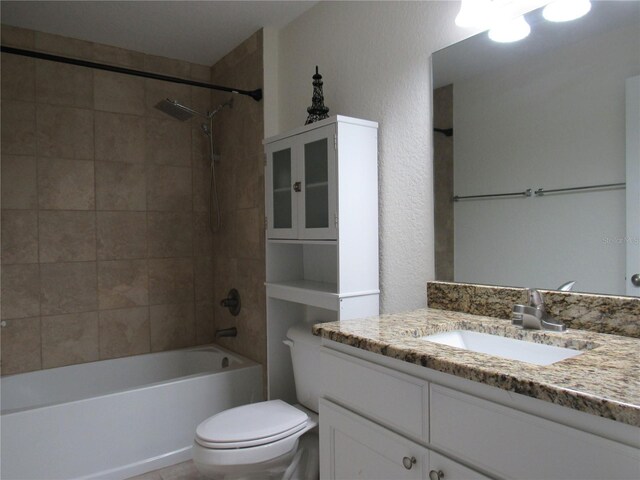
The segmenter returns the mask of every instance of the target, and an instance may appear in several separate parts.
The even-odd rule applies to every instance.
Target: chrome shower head
[[[195,112],[191,109],[182,105],[176,101],[167,98],[162,100],[155,105],[155,109],[156,108],[164,113],[169,115],[178,120],[183,121],[190,120],[188,119],[192,118]]]
[[[201,126],[202,131],[207,135],[208,135],[212,132],[211,131],[209,127],[206,123],[202,123]]]

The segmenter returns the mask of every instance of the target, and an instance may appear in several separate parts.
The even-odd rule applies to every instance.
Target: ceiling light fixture
[[[556,0],[546,6],[543,10],[543,17],[547,20],[553,22],[564,22],[577,19],[587,14],[591,9],[591,2],[588,0]]]
[[[464,28],[477,27],[482,27],[487,26],[491,20],[494,7],[492,0],[462,0],[461,8],[455,19],[455,24],[460,27]]]
[[[530,26],[526,21],[523,15],[504,21],[490,29],[488,34],[490,39],[496,42],[503,43],[509,43],[521,40],[527,37],[531,30]]]

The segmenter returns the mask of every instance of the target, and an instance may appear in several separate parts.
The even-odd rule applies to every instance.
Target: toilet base
[[[212,465],[204,463],[198,458],[198,454],[194,450],[194,462],[198,470],[206,477],[212,480],[318,480],[319,473],[318,428],[314,428],[300,437],[295,448],[289,452],[274,459],[256,464],[234,465]]]

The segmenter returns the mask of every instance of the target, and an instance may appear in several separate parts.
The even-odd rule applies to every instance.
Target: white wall
[[[324,79],[325,104],[331,109],[329,114],[339,114],[379,121],[380,262],[381,306],[382,312],[395,312],[425,306],[425,285],[434,275],[431,103],[430,53],[469,36],[469,32],[455,27],[454,19],[459,9],[459,2],[426,2],[321,2],[279,32],[278,45],[278,80],[279,112],[266,120],[280,123],[276,129],[265,126],[268,131],[284,131],[304,124],[312,92],[311,77],[317,64]]]
[[[640,28],[634,25],[517,63],[474,79],[454,84],[454,188],[457,195],[511,192],[532,188],[558,188],[625,181],[625,79],[639,73]],[[625,192],[620,190],[541,197],[456,202],[455,207],[455,281],[553,288],[568,280],[576,280],[578,291],[624,294],[625,244],[614,241],[625,237]]]

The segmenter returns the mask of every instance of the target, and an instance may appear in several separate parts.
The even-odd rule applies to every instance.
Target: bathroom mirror
[[[434,178],[436,279],[448,281],[554,289],[568,281],[576,281],[574,291],[621,295],[637,295],[627,287],[627,247],[640,249],[640,237],[627,234],[625,183],[630,182],[637,186],[638,178],[626,178],[625,106],[630,100],[625,86],[627,79],[640,75],[640,1],[598,1],[587,15],[571,22],[553,23],[543,19],[541,8],[524,16],[532,28],[528,38],[511,44],[492,42],[484,32],[433,54],[434,115]],[[635,152],[633,161],[639,162],[640,154]]]

